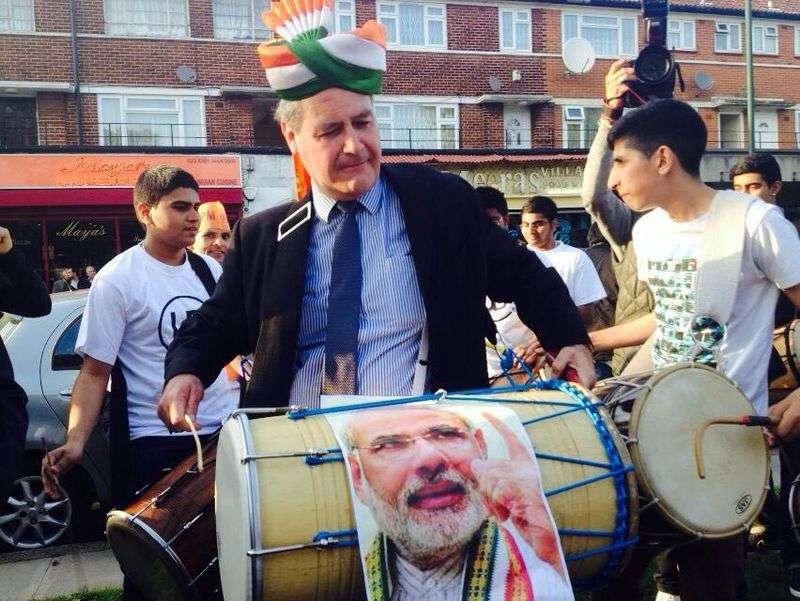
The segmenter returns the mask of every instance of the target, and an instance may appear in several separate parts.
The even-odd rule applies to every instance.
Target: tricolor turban
[[[270,84],[277,96],[287,100],[298,100],[309,97],[328,88],[337,87],[363,94],[379,93],[383,74],[386,68],[385,29],[377,21],[368,21],[352,32],[333,34],[333,15],[329,0],[282,0],[272,2],[270,10],[263,13],[263,20],[279,37],[259,45],[258,53]]]

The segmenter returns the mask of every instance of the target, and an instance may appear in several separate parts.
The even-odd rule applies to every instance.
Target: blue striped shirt
[[[425,313],[399,199],[388,183],[381,176],[372,188],[357,199],[365,208],[356,214],[361,241],[362,270],[363,274],[357,357],[357,395],[410,396],[425,318]],[[314,187],[313,194],[314,217],[311,226],[298,340],[298,350],[290,402],[301,406],[318,407],[323,374],[328,300],[334,239],[344,215],[338,210],[331,213],[336,203]]]

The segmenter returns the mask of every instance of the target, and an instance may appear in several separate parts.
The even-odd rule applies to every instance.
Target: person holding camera
[[[736,382],[752,402],[756,413],[767,414],[767,361],[775,301],[782,290],[796,306],[800,306],[800,242],[796,231],[776,207],[746,194],[711,189],[701,180],[699,168],[708,138],[703,118],[687,103],[661,98],[623,115],[620,97],[624,94],[630,74],[622,62],[609,78],[621,93],[607,99],[605,120],[614,121],[607,138],[612,155],[608,185],[619,198],[615,211],[625,212],[622,203],[634,211],[651,210],[634,225],[631,238],[637,255],[637,277],[649,284],[655,299],[655,312],[640,319],[589,334],[597,351],[643,342],[654,334],[651,358],[655,369],[690,360],[712,365]],[[744,566],[744,536],[715,540],[703,540],[669,549],[679,567],[679,595],[683,601],[703,600],[734,601]],[[642,546],[622,576],[600,594],[599,599],[637,599],[638,577],[653,552]],[[711,321],[720,334],[718,345],[700,344],[692,335],[700,327],[707,329]]]

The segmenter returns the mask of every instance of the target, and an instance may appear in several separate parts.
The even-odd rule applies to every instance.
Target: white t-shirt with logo
[[[136,245],[117,256],[102,268],[93,280],[76,343],[76,352],[111,365],[120,360],[127,387],[130,436],[134,438],[170,434],[155,412],[164,383],[164,362],[167,349],[183,320],[209,297],[207,291],[187,260],[178,266],[167,265],[148,254],[141,245]],[[221,420],[238,405],[239,384],[227,378],[223,370],[214,383],[206,389],[196,417],[202,433],[211,433],[221,425]],[[208,264],[215,279],[221,275],[221,266],[208,256],[200,255]]]
[[[704,353],[697,358],[702,362],[712,362],[718,357],[720,371],[736,382],[751,401],[759,414],[765,414],[767,407],[767,370],[770,353],[775,305],[780,291],[800,283],[800,242],[797,231],[776,206],[758,201],[751,205],[746,216],[742,264],[732,310],[726,333],[716,354]],[[637,258],[638,278],[648,283],[655,300],[656,334],[654,342],[653,359],[656,368],[687,360],[695,344],[691,334],[691,325],[695,312],[697,266],[702,237],[714,233],[706,231],[708,213],[688,222],[674,222],[663,209],[655,209],[638,221],[633,230],[633,242]]]
[[[606,293],[595,267],[591,260],[585,252],[557,240],[553,249],[547,250],[542,250],[532,245],[528,245],[528,249],[534,251],[543,262],[548,261],[559,274],[564,282],[575,305],[580,306],[589,304],[600,300],[606,297]]]

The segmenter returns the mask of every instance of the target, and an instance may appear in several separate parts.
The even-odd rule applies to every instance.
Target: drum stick
[[[197,460],[197,466],[198,472],[202,472],[204,468],[202,448],[198,433],[191,417],[187,413],[184,418],[188,425],[191,431],[191,434],[194,440],[196,448]]]
[[[561,376],[565,380],[573,382],[580,383],[580,379],[577,370],[571,366],[567,365],[562,372]],[[551,366],[555,360],[555,356],[549,352],[545,352],[546,359]]]
[[[694,456],[699,479],[706,479],[703,457],[703,451],[702,447],[703,437],[707,428],[712,425],[721,424],[738,425],[751,427],[754,426],[769,427],[777,424],[778,419],[770,416],[746,415],[739,416],[722,416],[708,419],[699,426],[695,431],[693,437]]]

